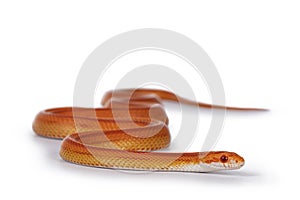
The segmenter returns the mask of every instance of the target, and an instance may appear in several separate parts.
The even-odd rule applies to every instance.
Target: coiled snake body
[[[142,170],[176,171],[199,172],[206,172],[229,169],[238,169],[244,165],[244,159],[236,153],[232,152],[223,151],[183,153],[159,152],[152,152],[150,151],[165,148],[170,144],[170,134],[168,128],[168,119],[160,101],[165,100],[174,101],[196,106],[210,108],[219,108],[237,110],[259,110],[261,109],[214,106],[208,104],[195,102],[179,97],[172,93],[163,90],[145,89],[125,89],[107,92],[103,98],[102,102],[103,108],[85,108],[67,107],[48,109],[38,113],[33,123],[33,130],[39,135],[52,138],[59,138],[64,139],[61,146],[60,155],[64,160],[83,165],[90,166],[108,168]]]

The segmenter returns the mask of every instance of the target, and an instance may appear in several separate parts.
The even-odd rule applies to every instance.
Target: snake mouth
[[[245,163],[243,162],[235,163],[237,162],[220,163],[222,162],[212,162],[210,163],[208,163],[203,164],[207,167],[211,168],[215,170],[230,170],[239,169],[244,166]]]

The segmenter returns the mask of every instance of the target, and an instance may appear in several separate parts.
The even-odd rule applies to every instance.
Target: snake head
[[[224,170],[229,169],[237,169],[241,168],[244,164],[245,163],[244,158],[233,152],[219,151],[215,151],[217,152],[207,152],[202,155],[201,153],[200,158],[200,164],[201,164],[210,169],[210,171]]]

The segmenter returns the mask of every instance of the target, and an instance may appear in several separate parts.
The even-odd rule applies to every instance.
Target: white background
[[[62,198],[83,199],[128,199],[192,198],[209,199],[244,199],[280,197],[287,198],[300,195],[296,190],[299,179],[299,105],[300,99],[299,94],[300,40],[300,3],[293,1],[212,1],[134,1],[56,1],[45,3],[38,1],[0,1],[0,51],[1,111],[1,168],[0,173],[1,199],[7,198],[54,199]],[[246,164],[241,170],[214,174],[162,173],[136,174],[83,167],[67,163],[61,160],[58,154],[61,141],[42,138],[34,135],[31,125],[35,115],[40,110],[51,107],[72,105],[74,84],[82,63],[95,48],[110,37],[129,30],[148,27],[169,29],[183,34],[197,42],[211,57],[218,69],[225,88],[227,105],[267,107],[272,110],[267,113],[228,113],[222,136],[215,149],[235,151],[246,157]]]

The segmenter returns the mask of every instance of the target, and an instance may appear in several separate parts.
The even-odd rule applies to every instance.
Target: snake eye
[[[220,158],[220,160],[222,163],[226,163],[228,161],[228,157],[226,155],[222,155]]]

